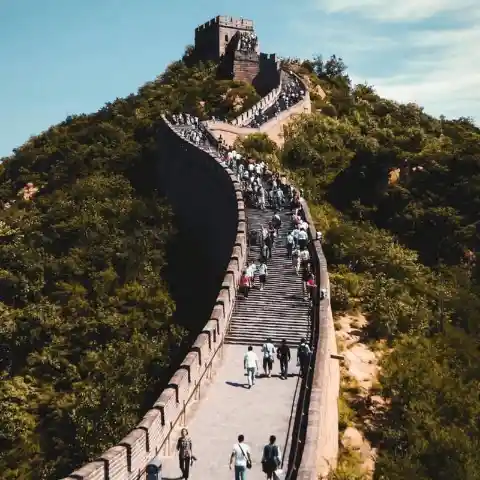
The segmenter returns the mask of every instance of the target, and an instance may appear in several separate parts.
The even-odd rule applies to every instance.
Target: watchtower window
[[[228,34],[225,34],[225,42],[228,42],[229,38],[228,39]]]

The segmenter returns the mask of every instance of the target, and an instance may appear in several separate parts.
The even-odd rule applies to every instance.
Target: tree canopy
[[[215,64],[187,65],[184,60],[172,64],[156,80],[141,87],[137,94],[107,104],[94,114],[72,116],[16,149],[11,157],[3,158],[0,169],[0,340],[2,360],[0,366],[0,470],[2,479],[50,479],[61,478],[113,445],[135,425],[168,381],[173,365],[184,352],[185,341],[200,328],[200,322],[180,326],[174,323],[175,305],[171,297],[167,272],[167,246],[177,239],[174,213],[156,189],[155,157],[158,119],[162,112],[188,112],[204,118],[212,116],[232,118],[255,103],[259,97],[251,86],[240,82],[216,80]]]

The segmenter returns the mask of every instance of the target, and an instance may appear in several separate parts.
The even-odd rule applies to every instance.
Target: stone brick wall
[[[318,336],[315,348],[315,358],[313,378],[310,388],[310,396],[307,413],[308,420],[301,461],[297,475],[297,480],[323,480],[327,478],[329,473],[337,464],[339,438],[338,419],[338,400],[340,385],[340,369],[339,360],[331,357],[338,354],[334,324],[330,301],[330,284],[326,259],[320,241],[313,241],[316,254],[312,259],[314,264],[317,277],[317,285],[327,290],[329,297],[321,301],[318,313],[317,326]],[[316,239],[316,230],[307,204],[302,202],[310,228],[310,237]]]
[[[242,192],[233,172],[225,168],[215,159],[170,131],[166,121],[160,134],[172,149],[169,165],[164,164],[163,159],[159,159],[159,173],[173,186],[166,191],[177,204],[180,215],[189,215],[191,224],[202,228],[202,232],[208,232],[216,221],[217,231],[234,227],[234,231],[225,234],[232,239],[225,247],[229,252],[221,285],[209,319],[181,364],[170,380],[168,386],[134,429],[118,443],[94,461],[76,470],[64,480],[134,480],[138,479],[151,459],[161,452],[168,453],[171,447],[170,434],[184,422],[189,409],[200,396],[200,387],[208,382],[217,363],[232,312],[239,279],[247,254],[246,239],[246,220]],[[226,208],[223,212],[228,215],[232,214],[230,220],[221,216],[222,206],[217,204],[218,209],[202,210],[203,206],[212,205],[216,190],[224,203],[234,205],[234,209]],[[199,181],[198,175],[209,179],[208,185]],[[182,184],[190,174],[191,179],[184,188]],[[198,198],[204,199],[197,208],[194,204]],[[195,198],[187,188],[194,188]],[[196,218],[201,211],[201,219]],[[216,219],[209,219],[213,214]],[[186,272],[187,278],[191,272]]]
[[[222,283],[235,240],[237,223],[237,203],[231,184],[221,180],[224,176],[223,170],[218,171],[218,164],[211,162],[210,156],[190,143],[178,141],[178,136],[167,126],[160,127],[156,161],[158,188],[173,207],[179,232],[175,244],[169,247],[169,273],[171,294],[178,306],[174,319],[183,325],[191,325],[193,319],[202,321],[208,317]],[[194,288],[185,288],[185,276]]]
[[[249,54],[245,54],[241,52],[235,52],[233,60],[233,79],[239,81],[243,81],[249,83],[253,83],[254,79],[258,76],[260,70],[260,66],[259,55],[256,53]]]
[[[226,54],[226,49],[237,32],[253,32],[254,28],[253,21],[246,19],[238,19],[226,16],[218,16],[195,28],[195,48],[197,56],[203,60],[209,60],[218,61],[222,55]]]
[[[254,128],[240,127],[234,123],[243,123],[243,119],[235,120],[231,123],[221,122],[206,122],[208,128],[217,139],[221,136],[227,145],[233,145],[237,137],[242,137],[255,133],[266,133],[277,145],[282,146],[284,142],[283,135],[283,127],[289,123],[294,118],[298,115],[311,112],[311,103],[308,90],[305,85],[305,90],[306,94],[302,100],[288,109],[280,113],[280,115],[270,120],[258,128]],[[242,116],[248,116],[250,112],[245,112]]]

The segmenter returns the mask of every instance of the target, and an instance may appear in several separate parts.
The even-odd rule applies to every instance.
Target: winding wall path
[[[155,457],[163,461],[163,479],[178,478],[179,472],[174,455],[174,446],[180,427],[187,425],[195,442],[195,453],[199,460],[193,471],[192,478],[233,478],[227,467],[229,454],[238,434],[243,433],[251,446],[255,465],[248,478],[252,480],[263,478],[259,464],[262,446],[270,434],[276,434],[281,448],[292,454],[292,479],[315,480],[327,474],[330,467],[335,465],[338,449],[338,409],[339,369],[337,360],[331,359],[336,352],[335,335],[329,299],[323,300],[313,313],[311,334],[315,352],[314,363],[306,381],[307,389],[297,389],[296,376],[283,381],[274,377],[261,379],[251,391],[242,387],[244,382],[242,361],[246,346],[224,343],[234,308],[240,273],[247,258],[246,235],[246,213],[240,186],[235,176],[212,150],[209,161],[204,159],[205,151],[197,158],[192,144],[178,136],[179,148],[187,148],[191,153],[192,165],[211,171],[212,182],[228,182],[237,206],[237,233],[223,283],[209,319],[186,357],[157,401],[131,433],[97,459],[70,474],[67,480],[129,480],[145,478],[145,468]],[[328,288],[329,284],[325,259],[319,241],[313,241],[311,251],[317,279],[321,287]],[[317,237],[312,220],[305,205],[312,240]],[[294,425],[290,424],[292,408],[297,399],[299,403]]]

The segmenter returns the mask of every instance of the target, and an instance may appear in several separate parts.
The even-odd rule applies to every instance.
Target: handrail
[[[292,408],[291,406],[289,421],[285,438],[281,467],[283,469],[285,461],[286,452],[290,437],[290,433],[292,429],[292,424],[295,417],[294,410],[295,412],[295,401],[297,397],[297,393],[300,387],[301,389],[301,380],[302,380],[300,376],[297,376],[296,384],[292,402]],[[292,443],[290,440],[290,446]]]
[[[304,427],[303,423],[308,412],[310,396],[310,385],[312,384],[316,354],[317,350],[316,346],[318,337],[318,322],[314,320],[319,318],[320,288],[317,286],[311,317],[313,321],[311,326],[312,338],[311,343],[312,347],[312,351],[309,358],[308,369],[302,382],[301,399],[297,405],[298,421],[295,437],[291,444],[293,449],[290,453],[289,468],[286,476],[286,480],[291,480],[296,472],[298,468],[297,464],[302,450],[303,444],[302,440]],[[319,267],[317,255],[312,253],[314,240],[312,237],[311,231],[309,228],[309,238],[310,236],[309,248],[312,259],[315,258],[315,272],[317,279],[317,285],[320,285],[319,278]]]

